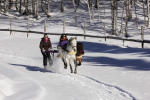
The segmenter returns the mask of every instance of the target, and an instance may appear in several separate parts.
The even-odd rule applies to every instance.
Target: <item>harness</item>
[[[82,55],[78,56],[75,57],[77,58],[82,58]]]
[[[77,51],[76,53],[76,46],[72,46],[70,47],[74,50],[70,51],[68,51],[67,49],[67,51],[69,55],[76,55]],[[70,45],[70,42],[69,43]]]
[[[75,51],[71,51],[67,53],[70,55],[75,55],[77,53]]]

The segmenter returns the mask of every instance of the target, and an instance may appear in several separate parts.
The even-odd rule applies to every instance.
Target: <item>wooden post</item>
[[[65,31],[66,23],[64,19],[63,28],[63,33],[65,33]]]
[[[86,22],[84,22],[84,39],[86,39],[86,35],[85,37],[86,33]]]
[[[144,28],[145,27],[141,26],[141,36],[142,42],[141,45],[143,49],[144,47]]]
[[[123,45],[124,47],[125,40],[123,38]]]
[[[12,17],[10,15],[10,30],[9,28],[10,32],[10,35],[12,35]]]
[[[105,39],[105,43],[107,39],[107,38],[106,36]]]
[[[29,35],[29,16],[27,16],[27,39]]]
[[[44,26],[44,33],[46,33],[46,21],[45,19]]]

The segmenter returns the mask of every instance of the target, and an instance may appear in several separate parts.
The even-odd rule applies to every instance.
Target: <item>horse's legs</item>
[[[77,71],[77,64],[76,60],[74,60],[75,68],[74,72],[76,75]]]
[[[67,69],[67,63],[64,59],[63,57],[62,60],[64,64],[64,68]]]
[[[73,71],[71,61],[70,59],[69,62],[71,73],[73,73]]]

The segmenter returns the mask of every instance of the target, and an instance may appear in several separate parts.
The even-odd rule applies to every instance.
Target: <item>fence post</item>
[[[123,38],[123,45],[124,47],[125,40]]]
[[[10,17],[10,30],[9,28],[10,32],[10,35],[12,35],[12,17],[10,15],[9,19]]]
[[[29,16],[27,16],[27,39],[29,36]]]
[[[86,33],[86,24],[84,20],[84,39],[86,39],[86,35],[85,37]]]
[[[46,21],[45,19],[44,26],[44,33],[46,33]]]
[[[144,47],[144,26],[141,26],[141,38],[142,42],[141,45],[143,49]]]

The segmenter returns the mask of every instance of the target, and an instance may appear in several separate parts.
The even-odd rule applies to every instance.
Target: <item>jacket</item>
[[[40,45],[39,46],[42,51],[43,47],[47,52],[49,48],[52,48],[52,45],[50,39],[48,37],[48,42],[45,42],[44,39],[43,37],[40,42]]]

